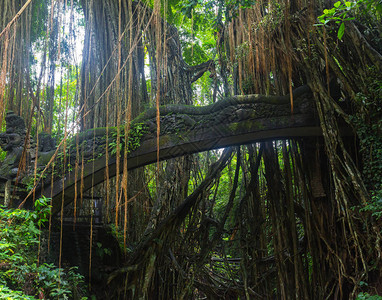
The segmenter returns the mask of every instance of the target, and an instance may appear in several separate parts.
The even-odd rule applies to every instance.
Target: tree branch
[[[193,74],[193,78],[192,76],[191,83],[192,83],[199,79],[207,70],[214,70],[215,66],[213,60],[210,60],[208,61],[195,66],[190,67],[190,70]]]

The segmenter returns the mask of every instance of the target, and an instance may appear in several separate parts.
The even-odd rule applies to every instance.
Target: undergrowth
[[[39,265],[38,260],[39,236],[41,233],[41,228],[48,219],[50,209],[48,205],[48,199],[44,197],[35,201],[35,210],[31,211],[20,209],[8,209],[4,207],[0,207],[0,299],[79,299],[84,300],[88,297],[83,297],[84,293],[84,277],[77,273],[76,267],[67,269],[58,268],[53,264],[43,263]]]

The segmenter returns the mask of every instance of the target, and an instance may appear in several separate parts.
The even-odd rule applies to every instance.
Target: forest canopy
[[[186,0],[120,1],[70,0],[5,0],[0,2],[0,56],[1,190],[6,208],[0,210],[2,228],[27,236],[30,250],[22,251],[18,240],[1,233],[0,249],[6,249],[0,261],[0,292],[33,297],[70,297],[95,296],[102,299],[382,299],[382,244],[382,2],[378,0],[333,1],[327,0]],[[288,124],[297,124],[299,114],[305,107],[293,91],[308,91],[302,96],[311,100],[313,118],[320,135],[262,137],[245,146],[238,142],[227,148],[202,151],[197,147],[189,154],[160,161],[160,151],[169,127],[178,142],[185,140],[181,127],[201,125],[191,115],[208,104],[213,108],[232,102],[232,115],[253,114],[239,99],[285,97]],[[128,163],[129,154],[140,149],[148,132],[157,158],[155,163],[132,169]],[[75,246],[87,256],[78,265],[81,275],[74,274],[73,263],[66,261],[70,240],[81,239],[86,246]],[[42,284],[40,274],[62,272],[69,278],[60,295],[60,286]],[[61,187],[59,200],[53,197],[55,183],[75,178],[72,192]],[[277,109],[260,113],[262,125],[277,119]],[[45,213],[40,222],[42,194],[45,209],[60,206],[60,213]],[[99,237],[102,232],[119,246],[110,250]],[[209,108],[210,116],[206,132],[217,122],[217,112]],[[19,208],[36,208],[33,216],[12,208],[21,204]],[[103,174],[94,172],[96,162],[103,160]],[[18,250],[24,258],[16,262],[13,255]],[[80,222],[87,234],[79,238]],[[28,235],[24,224],[28,223],[33,233]],[[44,264],[54,261],[59,269]],[[34,265],[28,271],[22,265]],[[245,115],[253,123],[259,121]]]

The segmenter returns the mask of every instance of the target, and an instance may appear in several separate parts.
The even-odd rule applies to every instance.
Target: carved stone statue
[[[19,174],[22,178],[31,174],[31,170],[30,166],[34,165],[34,160],[36,156],[36,142],[31,137],[27,144],[25,145],[26,131],[24,119],[9,110],[5,118],[6,122],[6,131],[1,133],[0,134],[0,147],[7,152],[6,156],[3,162],[0,162],[0,176],[12,180]],[[38,162],[37,166],[45,166],[51,157],[56,147],[56,142],[48,133],[38,133]],[[24,150],[24,146],[27,147],[25,154],[25,160],[23,163],[25,169],[19,171],[19,164]]]
[[[0,147],[5,151],[11,151],[19,147],[23,147],[26,132],[25,127],[25,123],[23,119],[19,116],[13,113],[13,111],[8,111],[5,118],[6,122],[6,133],[0,133]]]
[[[56,143],[55,139],[48,134],[49,133],[41,132],[43,133],[39,133],[38,136],[39,152],[48,152],[56,149]]]
[[[18,166],[23,151],[23,147],[25,142],[26,131],[25,127],[25,123],[23,119],[12,111],[8,111],[5,118],[6,122],[6,132],[0,133],[0,147],[5,151],[7,151],[7,154],[4,160],[1,164],[0,169],[0,174],[4,177],[11,179],[15,178],[18,172]]]

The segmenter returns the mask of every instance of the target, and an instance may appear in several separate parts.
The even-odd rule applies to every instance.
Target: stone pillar
[[[9,207],[11,200],[11,180],[7,180],[9,181],[6,181],[4,188],[4,205],[7,207]]]

